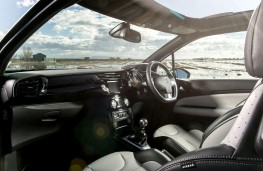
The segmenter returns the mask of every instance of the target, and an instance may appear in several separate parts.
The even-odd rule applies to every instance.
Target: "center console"
[[[109,90],[110,94],[112,95],[109,100],[109,116],[112,124],[114,135],[115,138],[119,141],[120,141],[127,146],[137,150],[142,150],[149,149],[150,147],[147,142],[147,136],[145,132],[145,128],[147,125],[147,120],[145,119],[140,121],[138,128],[135,129],[133,125],[133,115],[129,100],[125,95],[125,93],[121,92],[121,83],[117,81],[107,81],[107,83]]]
[[[115,95],[111,98],[110,103],[110,115],[112,123],[112,125],[114,129],[115,138],[125,144],[136,150],[141,150],[150,149],[150,147],[147,142],[147,136],[145,132],[145,127],[146,127],[148,123],[146,119],[141,119],[139,123],[138,129],[134,129],[133,124],[133,115],[131,107],[128,99],[119,95]]]
[[[126,98],[124,98],[119,95],[115,95],[111,98],[110,103],[110,111],[112,120],[112,124],[115,130],[116,131],[117,131],[122,128],[126,127],[130,127],[132,126],[133,118],[132,111],[130,107],[129,106],[129,100]]]

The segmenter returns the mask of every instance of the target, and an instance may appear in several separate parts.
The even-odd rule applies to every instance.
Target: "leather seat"
[[[85,168],[84,171],[91,171],[102,170],[106,168],[107,168],[108,171],[112,171],[129,170],[143,171],[147,170],[143,167],[141,165],[138,161],[136,161],[133,153],[131,152],[115,152],[97,160],[96,162],[92,163]],[[155,169],[159,168],[161,166],[158,162],[154,164],[158,165]]]
[[[116,152],[103,157],[88,165],[84,170],[85,171],[129,171],[152,171],[156,170],[166,163],[170,161],[171,159],[158,150],[156,149],[148,149],[150,150],[146,150],[139,152]]]
[[[261,171],[263,166],[263,115],[263,82],[261,82],[252,92],[246,101],[235,122],[231,129],[220,145],[215,146],[194,151],[184,154],[164,164],[166,157],[161,154],[158,150],[148,150],[136,153],[126,152],[117,152],[104,157],[92,163],[84,169],[86,171],[94,170],[101,171],[108,171],[129,170],[145,170],[170,171],[182,171],[186,169],[194,171],[202,171],[206,170],[221,171],[230,171],[234,170],[245,171]],[[263,53],[262,49],[263,37],[263,5],[262,3],[255,11],[250,22],[247,34],[245,50],[245,65],[249,74],[255,77],[263,78]],[[153,164],[149,164],[143,165],[148,162]],[[161,164],[162,166],[158,168]]]
[[[204,132],[198,131],[193,132],[184,130],[183,128],[178,125],[169,124],[161,127],[156,130],[154,134],[155,142],[155,146],[160,149],[164,149],[171,153],[174,156],[176,156],[196,150],[200,148],[210,147],[212,146],[219,145],[221,141],[225,138],[235,121],[243,106],[238,106],[220,117],[213,122]],[[256,85],[261,81],[260,79]]]
[[[179,155],[203,148],[219,145],[223,139],[224,139],[235,122],[243,106],[243,102],[241,104],[218,118],[203,132],[197,130],[191,131],[187,131],[178,125],[171,124],[162,126],[156,130],[153,136],[155,139],[155,147],[159,149],[164,149],[171,153],[175,157]],[[256,88],[262,81],[262,79],[259,79],[253,88]]]

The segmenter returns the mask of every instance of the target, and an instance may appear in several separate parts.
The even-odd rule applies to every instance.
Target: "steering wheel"
[[[177,98],[178,90],[175,78],[174,77],[170,72],[168,68],[160,62],[153,61],[149,63],[148,64],[146,70],[146,81],[148,86],[151,90],[158,100],[160,100],[165,103],[172,102],[176,100]],[[153,69],[155,70],[159,67],[160,67],[165,71],[165,75],[160,75],[155,71],[153,71]]]

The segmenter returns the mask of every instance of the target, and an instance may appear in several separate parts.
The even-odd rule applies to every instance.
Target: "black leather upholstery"
[[[260,128],[258,130],[255,142],[255,148],[258,154],[262,159],[263,157],[263,116],[260,123]]]

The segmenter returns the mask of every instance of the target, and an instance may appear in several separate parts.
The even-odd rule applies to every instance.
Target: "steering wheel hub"
[[[178,91],[176,81],[172,74],[170,72],[168,68],[164,65],[162,63],[153,61],[148,64],[146,70],[146,78],[147,84],[153,93],[157,98],[163,102],[167,103],[168,102],[172,102],[176,100],[177,98]],[[158,67],[161,67],[164,72],[165,70],[165,74],[161,74],[161,75],[156,72]]]

